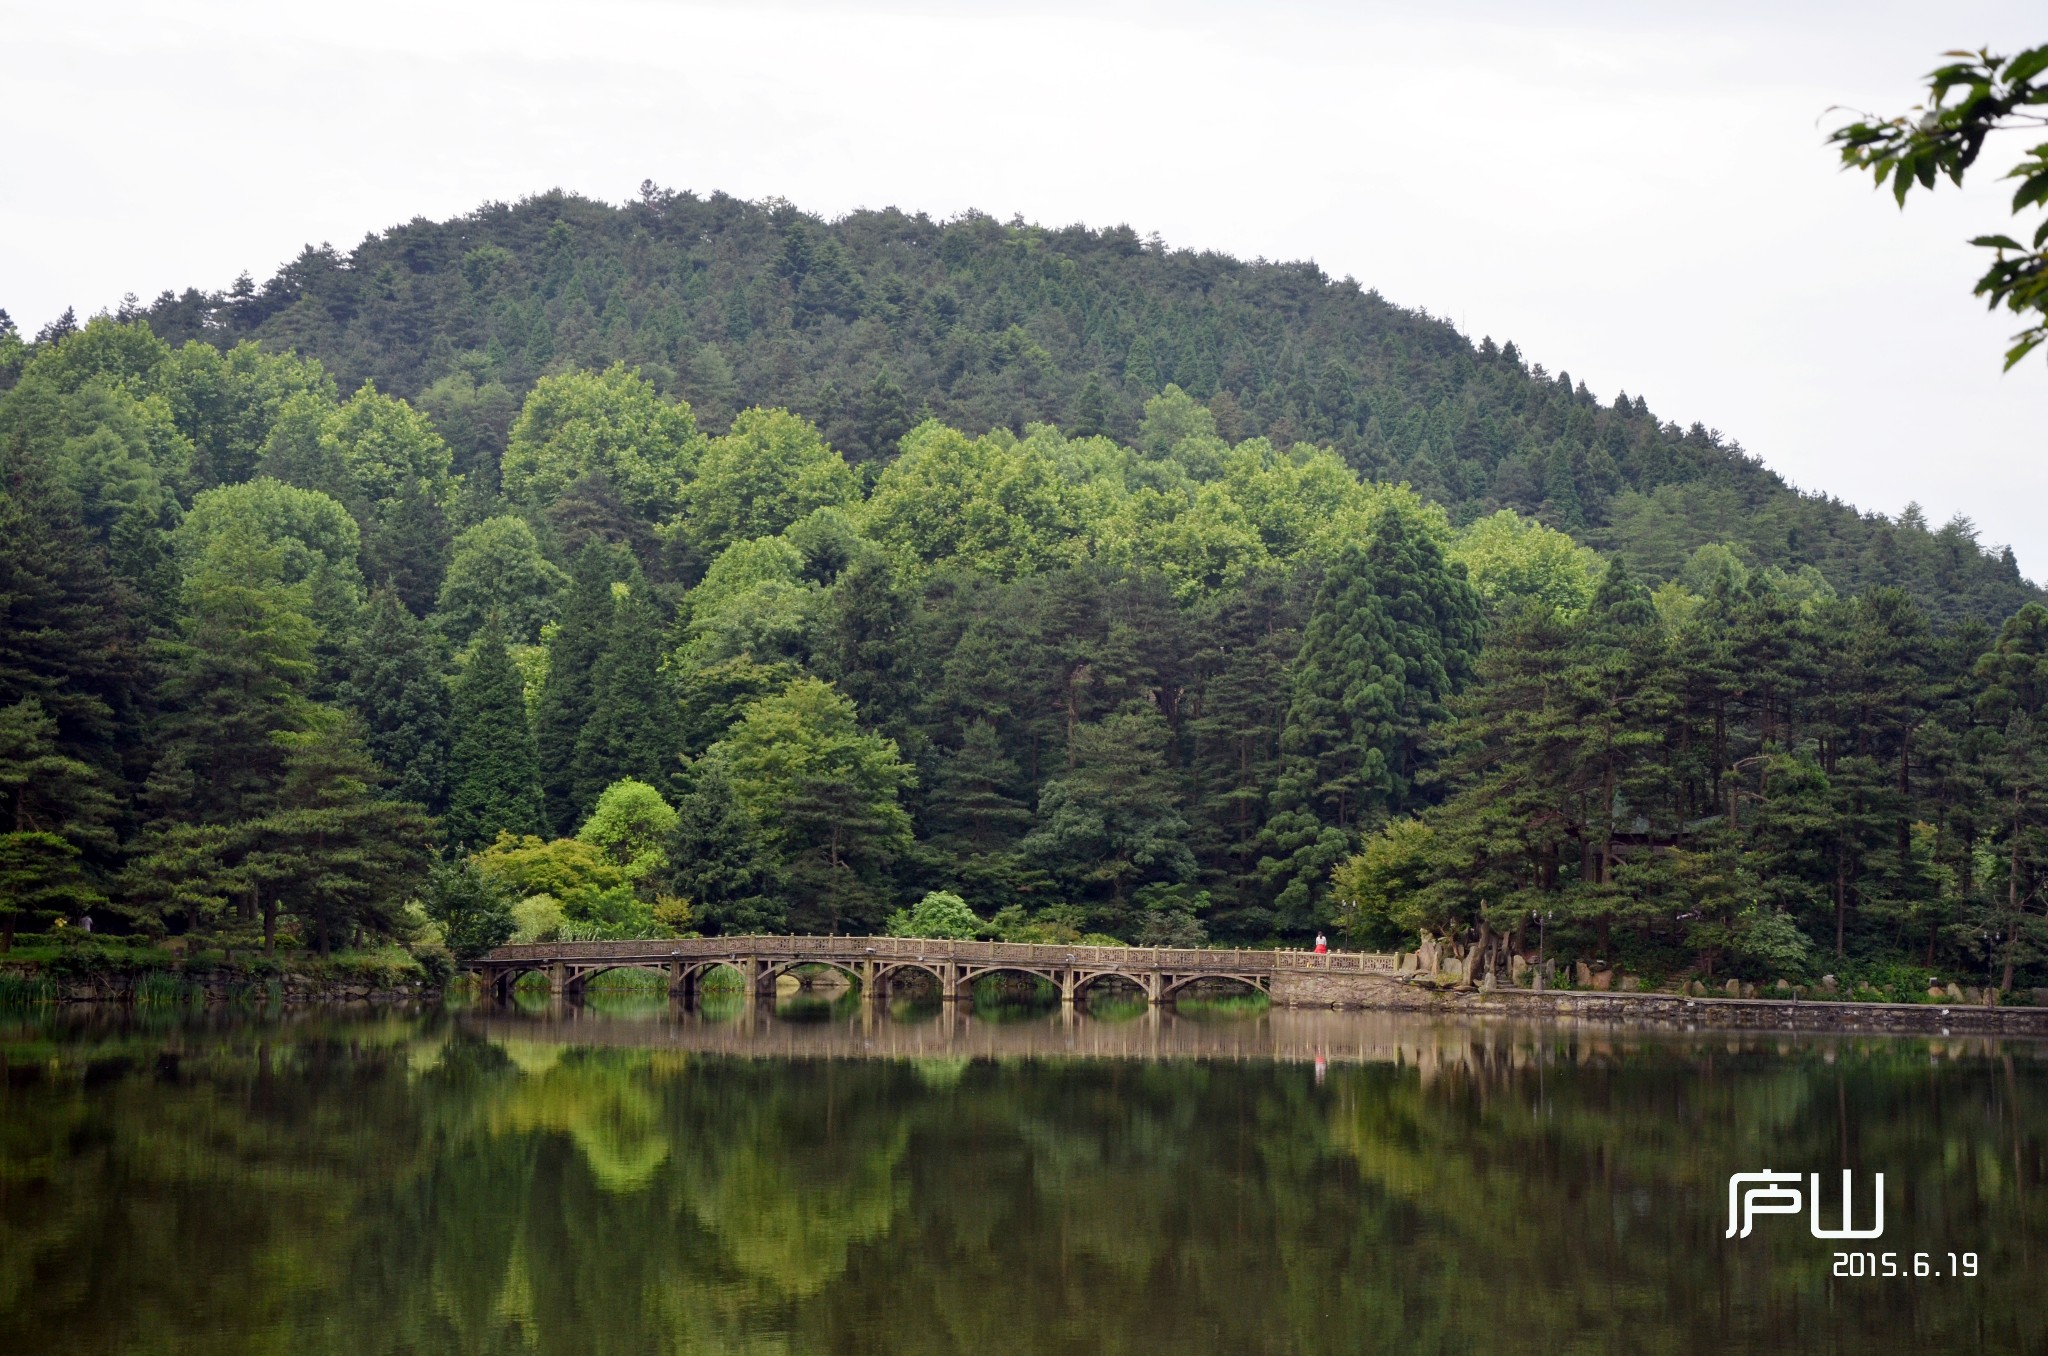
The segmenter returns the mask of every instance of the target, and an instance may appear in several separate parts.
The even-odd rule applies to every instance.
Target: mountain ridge
[[[1760,565],[1813,566],[1844,594],[1899,583],[1943,626],[1968,618],[1995,622],[2043,593],[2022,576],[2010,549],[1985,550],[1967,518],[1934,529],[1909,511],[1896,520],[1796,486],[1716,430],[1660,421],[1639,396],[1602,401],[1581,382],[1524,361],[1513,344],[1473,343],[1448,323],[1302,261],[1246,260],[1139,236],[1130,226],[1050,228],[973,212],[945,221],[886,207],[824,221],[784,201],[672,192],[644,183],[638,200],[618,206],[556,190],[438,222],[420,218],[369,235],[347,254],[311,246],[260,285],[246,274],[224,293],[188,289],[122,308],[171,342],[251,340],[317,357],[351,386],[365,379],[436,411],[436,382],[522,393],[546,371],[624,361],[691,405],[712,432],[746,406],[783,406],[813,419],[853,463],[885,460],[918,412],[974,432],[1043,422],[1130,439],[1152,394],[1176,384],[1212,408],[1222,435],[1330,445],[1364,476],[1408,482],[1463,522],[1506,507],[1571,532],[1654,580],[1674,577],[1698,547],[1725,542]],[[471,456],[488,459],[503,446],[499,428]]]

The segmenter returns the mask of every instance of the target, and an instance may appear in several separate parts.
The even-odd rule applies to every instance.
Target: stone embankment
[[[2048,1036],[2048,1007],[2005,1007],[1958,1004],[1906,1004],[1764,998],[1707,997],[1668,993],[1439,987],[1418,974],[1322,973],[1310,971],[1275,974],[1270,992],[1275,1005],[1428,1011],[1450,1016],[1484,1016],[1537,1021],[1564,1020],[1644,1028],[1769,1030],[1964,1035]]]

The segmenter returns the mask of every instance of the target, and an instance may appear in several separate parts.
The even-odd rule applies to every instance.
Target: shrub
[[[951,892],[931,890],[909,911],[898,910],[888,921],[888,934],[894,936],[966,940],[984,936],[989,926],[974,913],[962,897]]]

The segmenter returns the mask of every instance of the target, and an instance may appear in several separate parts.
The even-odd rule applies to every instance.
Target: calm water
[[[1991,1041],[1633,1036],[1319,1012],[1208,1019],[866,1013],[856,1004],[780,1012],[637,1010],[379,1017],[0,1017],[0,1352],[563,1352],[2036,1352],[2048,1349],[2048,1192],[2042,1180],[2048,1049]],[[1810,1238],[1804,1217],[1762,1217],[1749,1240],[1725,1241],[1728,1174],[1764,1168],[1837,1173],[1887,1173],[1887,1229],[1879,1243],[1830,1245]],[[1976,1279],[1835,1279],[1834,1246],[1937,1255],[1976,1253]]]

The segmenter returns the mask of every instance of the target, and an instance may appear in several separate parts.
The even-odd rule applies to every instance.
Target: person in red
[[[1315,940],[1314,951],[1317,954],[1324,954],[1328,952],[1327,937],[1319,932]]]

